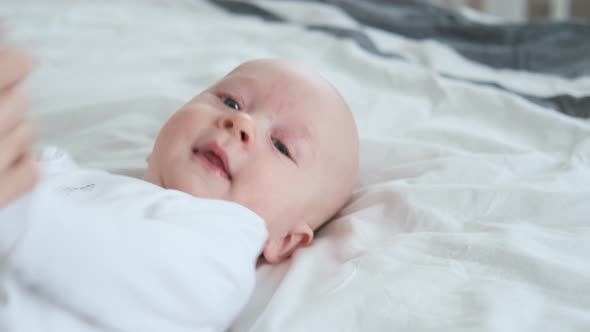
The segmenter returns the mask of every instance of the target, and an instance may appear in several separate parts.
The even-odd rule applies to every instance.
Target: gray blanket
[[[351,17],[361,24],[412,38],[436,40],[449,46],[465,57],[491,67],[536,72],[570,78],[590,75],[590,22],[582,21],[530,23],[524,24],[498,24],[490,25],[473,21],[454,11],[433,5],[424,1],[362,0],[305,0],[311,2],[320,2],[339,7]],[[586,118],[590,118],[590,93],[586,96],[557,95],[543,98],[513,91],[492,82],[472,81],[473,83],[491,86],[519,95],[531,101],[572,116]],[[348,38],[354,40],[359,46],[376,55],[404,59],[400,55],[381,51],[375,46],[370,37],[361,31],[326,25],[313,25],[306,28],[324,31],[339,38]],[[279,17],[255,4],[241,1],[221,0],[209,0],[213,3],[235,14],[254,15],[262,19],[280,22],[288,22],[287,18]],[[448,78],[459,80],[465,79],[444,74]]]
[[[590,74],[590,23],[582,21],[556,22],[544,22],[521,24],[498,24],[492,25],[475,22],[456,12],[421,1],[349,0],[325,0],[325,2],[338,6],[359,22],[394,33],[417,39],[433,39],[448,45],[469,59],[483,63],[492,67],[532,71],[569,77],[576,77]]]

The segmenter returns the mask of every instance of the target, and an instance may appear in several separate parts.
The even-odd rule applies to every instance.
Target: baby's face
[[[344,101],[328,83],[317,75],[278,60],[258,60],[241,65],[216,84],[192,99],[170,118],[160,132],[148,161],[147,180],[165,188],[180,190],[199,197],[233,201],[251,209],[265,220],[269,233],[269,241],[264,253],[268,261],[277,262],[291,254],[296,248],[310,243],[313,237],[313,230],[332,216],[349,198],[356,179],[358,145],[354,121]]]

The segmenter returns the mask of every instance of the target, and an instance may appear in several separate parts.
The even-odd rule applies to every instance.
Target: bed
[[[31,49],[39,64],[26,86],[32,97],[31,107],[39,129],[39,145],[59,145],[72,154],[82,165],[140,177],[156,134],[166,118],[186,100],[243,60],[268,57],[287,58],[318,70],[340,90],[353,109],[361,139],[361,173],[353,198],[334,220],[318,232],[316,242],[279,266],[261,265],[253,298],[229,331],[590,331],[590,74],[588,22],[572,22],[549,24],[509,25],[473,15],[467,16],[422,2],[366,1],[156,1],[5,0],[0,7],[0,16],[6,18],[12,40]]]

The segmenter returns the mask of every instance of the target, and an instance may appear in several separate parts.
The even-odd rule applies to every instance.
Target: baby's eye
[[[291,158],[288,148],[280,141],[274,138],[271,138],[273,144],[278,151],[287,157]]]
[[[237,111],[241,110],[239,105],[235,100],[230,97],[223,97],[223,99],[222,100],[225,105]]]

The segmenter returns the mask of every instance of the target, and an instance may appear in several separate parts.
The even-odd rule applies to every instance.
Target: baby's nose
[[[248,145],[252,144],[254,137],[254,130],[252,120],[249,116],[244,114],[239,113],[235,113],[230,116],[224,117],[222,121],[222,126],[223,128],[232,132],[232,134],[244,144]]]

